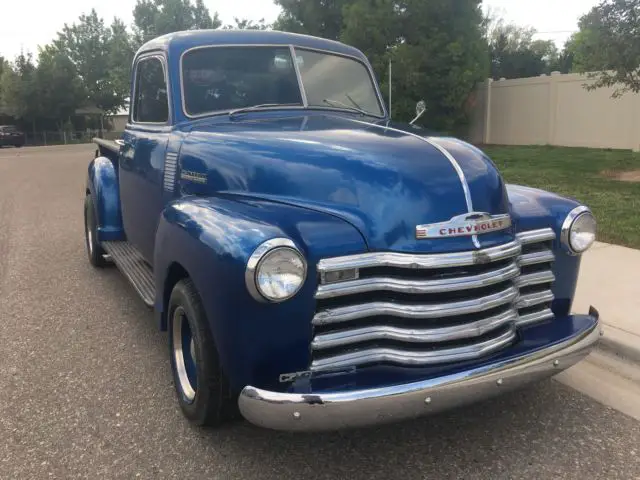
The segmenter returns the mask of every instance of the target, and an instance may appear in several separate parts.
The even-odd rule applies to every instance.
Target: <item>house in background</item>
[[[111,127],[111,131],[116,132],[124,132],[125,128],[128,121],[129,112],[127,107],[122,108],[115,113],[107,117]]]

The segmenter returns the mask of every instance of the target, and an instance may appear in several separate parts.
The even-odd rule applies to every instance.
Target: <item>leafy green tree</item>
[[[281,7],[282,12],[274,24],[273,29],[312,35],[335,40],[340,38],[343,28],[343,7],[353,4],[355,0],[273,0]]]
[[[95,106],[106,112],[114,112],[124,105],[124,99],[129,91],[124,79],[128,74],[133,54],[133,49],[130,38],[122,21],[115,19],[111,27],[106,27],[103,20],[97,14],[93,8],[88,15],[81,15],[77,22],[70,26],[66,24],[53,43],[53,47],[63,55],[66,55],[74,66],[83,86],[87,103],[91,106]]]
[[[640,0],[604,0],[579,19],[579,31],[573,38],[574,70],[581,73],[586,73],[595,80],[587,89],[614,87],[613,97],[617,97],[629,91],[640,92]]]
[[[373,63],[378,79],[387,79],[388,60],[391,60],[393,73],[392,98],[392,111],[394,118],[406,120],[414,116],[416,101],[423,99],[427,106],[427,113],[421,121],[432,128],[454,131],[466,124],[465,104],[476,83],[485,78],[487,49],[483,34],[483,19],[480,7],[480,0],[461,0],[454,2],[447,0],[406,0],[402,2],[387,0],[357,0],[344,8],[344,28],[340,39],[361,49]],[[383,80],[383,90],[388,87]]]
[[[76,109],[82,104],[84,91],[81,81],[71,60],[64,54],[54,47],[46,46],[40,50],[34,78],[35,84],[35,89],[40,107],[41,116],[52,121],[60,131],[65,121],[73,116]]]
[[[13,65],[5,64],[0,81],[0,98],[2,102],[2,109],[4,113],[27,124],[31,124],[35,130],[35,123],[41,111],[39,100],[37,95],[35,75],[36,68],[33,62],[31,54],[24,55],[22,52],[16,59]]]
[[[212,16],[202,0],[195,0],[195,4],[190,0],[138,0],[133,12],[134,22],[134,29],[138,46],[158,36],[178,31],[198,29],[213,29],[218,28],[222,25],[217,13]]]
[[[566,71],[559,62],[560,55],[554,41],[534,40],[535,29],[528,27],[523,27],[513,24],[507,24],[501,19],[491,19],[488,31],[488,40],[491,62],[491,77],[495,79],[504,78],[520,78],[536,76],[545,73],[547,74],[554,70]]]
[[[245,19],[240,19],[234,16],[234,24],[227,24],[222,28],[226,30],[232,29],[247,30],[268,30],[271,26],[270,24],[266,24],[264,19],[260,19],[259,21],[255,22],[251,20]]]

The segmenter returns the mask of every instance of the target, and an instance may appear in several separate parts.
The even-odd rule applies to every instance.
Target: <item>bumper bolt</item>
[[[430,404],[432,400],[431,397],[426,397],[424,402],[426,403],[424,404]]]
[[[501,378],[499,379],[498,379],[496,383],[497,383],[498,386],[501,386],[503,383],[503,379]]]
[[[293,417],[296,419],[300,419],[301,417],[301,416],[300,412],[296,411],[293,413]]]
[[[555,367],[559,366],[559,360],[554,360],[553,364]]]

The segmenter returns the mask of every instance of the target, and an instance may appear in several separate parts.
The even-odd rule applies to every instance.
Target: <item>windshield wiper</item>
[[[370,114],[358,106],[352,106],[342,102],[335,100],[327,99],[323,99],[323,102],[331,106],[344,108],[353,111],[355,111],[363,115],[370,115]],[[350,100],[356,105],[357,105],[351,98]]]
[[[257,110],[263,108],[275,107],[302,106],[301,104],[297,103],[268,103],[264,104],[259,104],[251,106],[244,107],[229,111],[229,116],[231,117],[237,114],[250,111]]]

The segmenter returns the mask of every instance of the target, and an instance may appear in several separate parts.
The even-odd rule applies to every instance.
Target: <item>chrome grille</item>
[[[551,228],[520,233],[515,241],[483,250],[438,254],[368,253],[320,260],[318,267],[321,281],[316,292],[317,309],[313,319],[314,336],[311,344],[312,360],[311,371],[336,370],[377,363],[417,366],[478,359],[509,346],[517,340],[517,327],[552,318],[550,303],[553,299],[550,286],[554,279],[551,266],[554,258],[551,244],[555,236]],[[327,283],[327,273],[354,270],[345,282]]]

